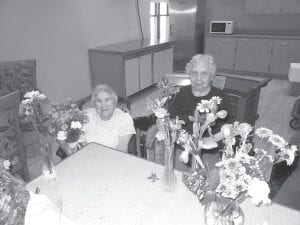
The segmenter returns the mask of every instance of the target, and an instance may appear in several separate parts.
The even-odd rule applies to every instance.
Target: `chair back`
[[[21,177],[26,181],[29,181],[29,176],[25,153],[21,134],[19,116],[19,107],[20,91],[15,91],[8,94],[0,97],[0,157],[4,159],[8,159],[12,162],[12,166],[11,171],[12,174],[20,172]]]
[[[191,84],[190,78],[188,75],[184,74],[166,74],[165,76],[169,81],[174,83],[177,86],[186,86]],[[226,77],[225,76],[221,76],[217,75],[218,76],[215,76],[212,82],[212,86],[216,87],[220,89],[223,89],[225,85],[226,79]]]
[[[31,59],[29,60],[20,60],[0,62],[0,96],[3,96],[11,92],[18,90],[20,91],[20,99],[23,99],[25,93],[29,91],[35,90],[37,89],[36,70],[36,60]]]

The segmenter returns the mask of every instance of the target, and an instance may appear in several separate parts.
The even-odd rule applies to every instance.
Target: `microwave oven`
[[[223,34],[232,34],[234,31],[234,21],[211,21],[210,24],[210,33]]]

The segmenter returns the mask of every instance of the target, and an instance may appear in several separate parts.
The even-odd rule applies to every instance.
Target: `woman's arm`
[[[127,134],[129,135],[120,136],[118,139],[118,144],[116,148],[121,151],[124,152],[128,152],[128,144],[132,136],[132,134]]]

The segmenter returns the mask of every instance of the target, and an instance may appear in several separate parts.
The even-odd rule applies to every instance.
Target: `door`
[[[293,51],[294,44],[292,40],[274,40],[273,50],[272,53],[270,62],[269,73],[275,74],[288,75],[289,65],[290,62],[292,61]]]
[[[233,69],[234,67],[235,54],[236,44],[237,39],[235,38],[214,37],[206,37],[205,40],[205,53],[208,54],[212,55],[216,63],[218,69]]]
[[[160,50],[153,53],[153,81],[154,83],[158,83],[160,80],[163,74],[163,52],[164,51]]]
[[[267,73],[270,61],[272,48],[273,44],[273,40],[269,39],[256,39],[240,38],[237,42],[236,54],[235,63],[235,70],[247,71],[254,72],[258,72]]]
[[[169,48],[163,51],[163,70],[162,75],[171,74],[173,73],[173,47],[171,48]]]
[[[151,56],[151,52],[146,52],[141,55],[140,56],[139,63],[140,63],[139,67],[140,75],[140,88],[141,90],[148,87],[152,85],[152,71]]]
[[[130,56],[130,58],[125,59],[125,81],[126,89],[125,87],[126,92],[126,96],[129,96],[139,91],[139,57],[136,55],[132,56]]]

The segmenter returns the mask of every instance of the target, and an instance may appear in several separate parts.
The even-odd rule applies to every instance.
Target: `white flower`
[[[46,96],[43,94],[41,94],[37,97],[39,97],[39,99],[46,99]]]
[[[285,145],[287,144],[285,140],[281,136],[274,134],[272,134],[269,138],[268,140],[274,145],[280,148],[281,148]]]
[[[5,160],[4,159],[3,164],[4,169],[9,170],[10,166],[10,161],[9,160]]]
[[[187,163],[189,159],[189,152],[190,151],[186,150],[182,152],[179,157],[179,160],[183,162],[183,163]]]
[[[223,110],[219,110],[221,111],[217,112],[217,114],[216,114],[218,118],[223,119],[227,116],[227,111]]]
[[[226,137],[229,137],[232,133],[232,124],[226,124],[222,126],[221,129],[222,134]]]
[[[200,113],[204,113],[204,112],[208,113],[210,111],[211,107],[211,102],[207,100],[201,100],[201,103],[198,103],[197,108],[197,109]]]
[[[220,104],[222,99],[223,98],[221,98],[218,96],[213,96],[211,99],[211,101],[215,102],[216,104]]]
[[[252,197],[252,201],[255,205],[259,205],[261,202],[265,204],[270,204],[271,202],[271,201],[268,197],[270,190],[269,186],[268,185],[265,181],[262,181],[257,178],[253,178],[253,179],[248,187],[248,194]]]
[[[167,114],[167,110],[163,108],[159,108],[155,110],[154,113],[157,118],[164,118]]]
[[[159,142],[160,141],[167,139],[166,138],[166,136],[164,131],[158,131],[155,136]]]
[[[216,120],[216,116],[212,113],[208,113],[206,116],[206,120],[210,123],[214,122]]]
[[[61,141],[62,141],[66,140],[67,136],[67,133],[64,131],[59,131],[57,134],[57,139]]]
[[[273,134],[273,131],[269,129],[264,127],[262,127],[258,128],[255,132],[255,134],[262,138],[264,138],[268,137]]]
[[[82,128],[82,124],[78,121],[73,121],[72,120],[71,125],[70,127],[74,129],[81,129]]]
[[[250,124],[246,123],[241,123],[238,128],[239,134],[240,134],[242,138],[246,139],[249,134],[252,130],[252,126]]]
[[[21,104],[26,105],[32,103],[32,99],[25,99],[21,101]]]
[[[28,92],[23,96],[26,98],[32,98],[37,95],[39,95],[39,91],[30,91],[32,92]]]

